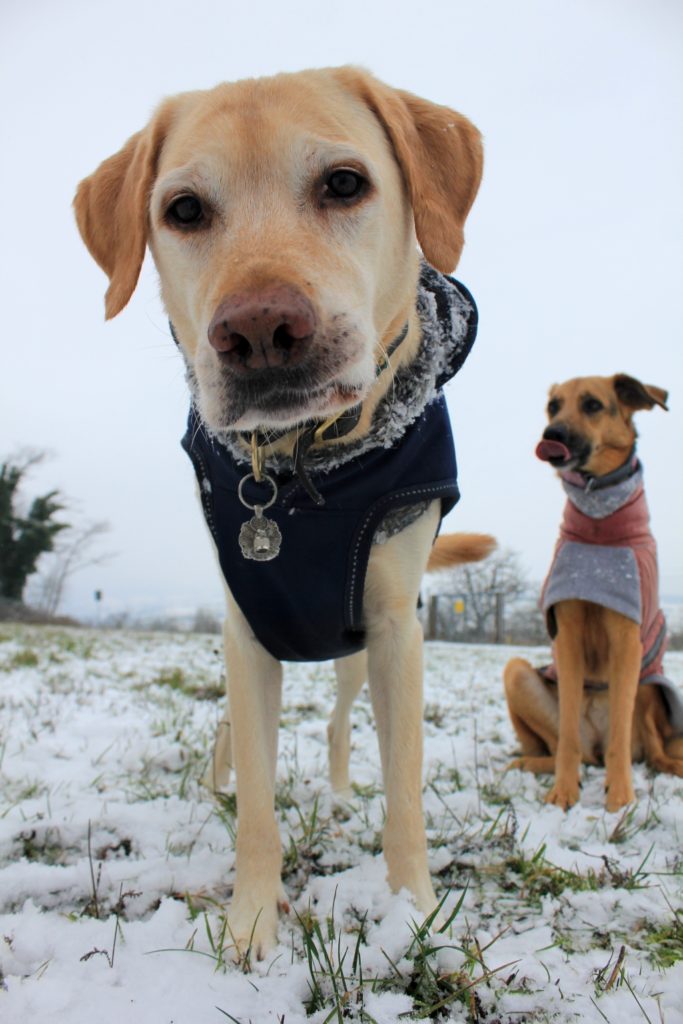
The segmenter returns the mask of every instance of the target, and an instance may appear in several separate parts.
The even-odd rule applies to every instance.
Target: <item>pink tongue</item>
[[[538,458],[544,461],[548,461],[554,458],[560,458],[565,462],[570,459],[570,452],[566,445],[561,442],[552,440],[542,440],[536,447],[535,453]]]

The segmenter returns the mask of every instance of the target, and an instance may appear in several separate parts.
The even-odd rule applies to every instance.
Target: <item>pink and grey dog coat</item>
[[[568,497],[550,570],[543,587],[541,602],[551,639],[557,634],[554,607],[560,601],[575,599],[588,601],[614,610],[639,624],[642,644],[640,683],[660,685],[671,723],[675,731],[683,733],[683,698],[679,690],[663,674],[663,658],[667,642],[665,619],[659,605],[658,569],[656,543],[649,526],[649,513],[643,487],[642,468],[634,457],[631,474],[612,485],[592,488],[591,480],[576,473],[562,475],[562,484]],[[555,664],[541,671],[545,679],[557,681]],[[605,684],[600,680],[589,680],[586,684],[592,688],[602,688]]]

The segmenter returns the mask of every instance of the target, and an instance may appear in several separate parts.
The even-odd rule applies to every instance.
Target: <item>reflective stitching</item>
[[[354,619],[355,590],[358,576],[360,548],[365,534],[372,522],[385,505],[389,505],[396,501],[401,501],[405,498],[416,497],[432,497],[447,496],[450,489],[449,484],[442,484],[410,489],[406,491],[399,492],[379,500],[367,515],[359,532],[354,548],[351,567],[351,576],[349,584],[349,596],[347,609],[349,628],[357,630],[363,628],[362,623],[357,624]]]
[[[200,453],[193,451],[190,453],[192,461],[195,463],[195,469],[199,466],[200,474],[197,474],[200,479],[200,498],[207,524],[217,545],[218,543],[218,537],[213,517],[213,508],[211,502],[210,493],[205,489],[204,484],[207,480],[211,485],[211,481]]]

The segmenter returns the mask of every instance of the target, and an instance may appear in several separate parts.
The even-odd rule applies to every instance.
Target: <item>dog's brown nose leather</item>
[[[316,327],[316,317],[312,304],[304,294],[292,287],[284,285],[252,292],[240,293],[225,298],[218,307],[208,329],[209,342],[220,355],[222,362],[238,373],[296,365],[302,362],[310,348]]]

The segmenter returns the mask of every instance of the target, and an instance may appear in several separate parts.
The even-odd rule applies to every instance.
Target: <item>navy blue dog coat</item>
[[[392,510],[440,499],[442,518],[459,500],[453,439],[441,386],[458,371],[475,341],[478,311],[465,287],[423,264],[417,306],[422,326],[422,342],[415,360],[398,370],[387,395],[378,405],[369,433],[357,442],[310,451],[306,469],[324,504],[319,506],[303,486],[290,457],[269,457],[265,469],[278,485],[277,499],[265,514],[277,523],[282,535],[281,551],[274,560],[257,562],[243,558],[238,541],[241,525],[253,515],[238,499],[239,482],[251,472],[249,455],[232,435],[210,436],[193,405],[182,445],[192,460],[198,480],[204,514],[216,545],[222,572],[233,596],[260,643],[278,660],[315,661],[346,656],[364,648],[363,593],[369,554],[377,528]],[[272,489],[251,479],[243,489],[249,505],[268,502]]]

